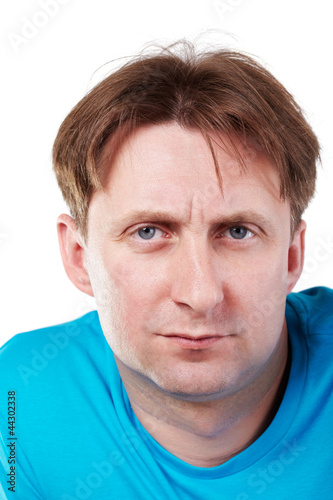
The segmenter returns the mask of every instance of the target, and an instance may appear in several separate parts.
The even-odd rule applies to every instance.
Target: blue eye
[[[240,226],[236,226],[228,229],[225,233],[225,236],[228,232],[230,236],[226,236],[234,239],[238,239],[238,240],[251,238],[255,234],[251,232],[251,231],[244,227]]]
[[[163,233],[161,230],[153,226],[147,226],[139,229],[135,232],[135,236],[139,239],[149,240],[154,239],[156,239],[155,236],[160,237]]]

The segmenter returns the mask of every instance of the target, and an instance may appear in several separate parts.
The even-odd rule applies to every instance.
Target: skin
[[[219,185],[209,147],[198,131],[184,129],[172,123],[139,128],[123,145],[112,165],[106,187],[94,194],[89,205],[87,242],[83,240],[73,220],[64,214],[58,218],[59,239],[64,265],[70,279],[81,291],[95,296],[103,331],[113,352],[133,409],[141,423],[161,445],[186,462],[203,467],[221,464],[244,449],[262,433],[274,417],[284,392],[288,365],[288,334],[284,316],[286,295],[291,291],[301,273],[303,263],[305,224],[303,220],[291,238],[289,202],[280,200],[279,181],[274,165],[266,154],[235,138],[235,143],[246,167],[245,171],[231,151],[227,138],[215,137],[217,143],[222,138],[227,148],[215,147],[223,185]]]

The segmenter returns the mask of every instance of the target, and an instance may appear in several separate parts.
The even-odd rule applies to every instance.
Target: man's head
[[[284,322],[285,297],[292,289],[302,271],[305,225],[300,216],[313,193],[318,143],[290,95],[264,70],[243,55],[223,52],[197,57],[187,55],[184,61],[168,53],[129,64],[103,82],[79,103],[62,125],[54,149],[55,166],[59,181],[75,220],[65,215],[59,217],[59,235],[64,263],[69,277],[80,290],[95,296],[103,331],[122,367],[169,393],[196,398],[213,398],[238,392],[258,380],[270,387],[286,360],[287,337]]]
[[[293,231],[296,227],[314,192],[316,173],[315,165],[319,152],[318,141],[293,98],[273,76],[253,59],[243,54],[224,50],[197,54],[190,44],[183,43],[154,55],[142,56],[129,62],[104,80],[82,99],[63,122],[55,142],[53,152],[54,167],[62,193],[82,234],[87,237],[87,216],[90,199],[94,191],[103,187],[109,174],[116,151],[133,131],[144,125],[175,122],[185,129],[200,131],[212,150],[213,133],[221,133],[232,139],[235,135],[244,141],[249,140],[272,158],[279,174],[281,197],[290,199]],[[233,151],[237,156],[237,148]],[[217,176],[219,171],[216,164]]]

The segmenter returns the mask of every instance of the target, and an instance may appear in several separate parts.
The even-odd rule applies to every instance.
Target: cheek
[[[146,311],[151,311],[155,303],[161,295],[161,290],[163,289],[164,277],[161,269],[155,270],[156,266],[150,261],[141,259],[136,257],[131,258],[124,255],[120,258],[115,258],[108,262],[106,262],[105,271],[108,281],[108,287],[119,306],[123,308],[125,313],[131,318],[142,315]]]
[[[236,307],[240,313],[244,331],[250,341],[254,340],[254,346],[257,350],[259,345],[264,349],[270,348],[269,346],[274,344],[280,335],[283,324],[284,318],[287,284],[287,263],[282,254],[279,256],[275,255],[275,259],[259,259],[252,262],[251,270],[243,268],[243,273],[244,279],[234,281],[235,287],[230,293],[234,298],[234,305],[237,301]]]
[[[274,247],[269,249],[263,248],[261,252],[260,251],[248,256],[242,267],[246,283],[249,288],[255,290],[255,295],[266,297],[274,291],[280,291],[282,288],[285,292],[287,288],[288,268],[288,250],[282,245],[274,245]]]

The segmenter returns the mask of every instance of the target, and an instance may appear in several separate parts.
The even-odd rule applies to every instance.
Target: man
[[[78,289],[96,298],[97,310],[70,323],[16,336],[2,348],[2,386],[16,402],[14,431],[4,412],[1,425],[3,445],[2,485],[4,498],[11,498],[9,488],[14,487],[22,499],[247,499],[332,498],[332,362],[333,295],[329,289],[319,288],[296,294],[290,294],[303,268],[305,227],[302,214],[313,194],[319,149],[317,140],[291,95],[262,67],[246,55],[222,50],[197,55],[189,43],[148,56],[136,58],[102,81],[71,112],[61,126],[54,145],[54,164],[58,182],[72,214],[59,216],[58,229],[61,252],[67,275]],[[13,470],[8,460],[12,451]]]

